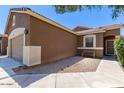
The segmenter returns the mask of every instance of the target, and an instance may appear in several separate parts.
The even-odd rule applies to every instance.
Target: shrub
[[[116,39],[115,39],[114,43],[114,47],[116,55],[117,55],[117,59],[118,59],[122,66],[124,66],[124,36],[122,36],[120,37]]]

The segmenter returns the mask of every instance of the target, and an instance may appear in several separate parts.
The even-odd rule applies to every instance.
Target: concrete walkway
[[[110,74],[108,73],[112,74],[116,74],[123,73],[122,69],[119,65],[119,63],[115,60],[110,60],[109,58],[109,60],[105,58],[103,59],[102,59],[100,64],[99,67],[98,67],[96,72],[101,72],[106,73]]]
[[[124,72],[123,72],[121,67],[120,67],[118,62],[113,58],[109,57],[104,57],[101,61],[101,62],[98,67],[96,72],[94,73],[86,73],[84,74],[88,76],[87,79],[91,86],[94,87],[124,87]]]
[[[20,66],[21,64],[11,59],[7,58],[0,58],[0,69],[1,67],[0,76],[0,87],[15,87],[19,88],[24,87],[24,88],[26,87],[43,88],[80,88],[78,87],[87,88],[94,88],[101,87],[99,88],[106,87],[124,87],[124,73],[118,64],[119,63],[113,60],[103,59],[102,59],[100,64],[96,72],[77,73],[62,73],[44,74],[32,74],[16,75],[13,71],[11,75],[11,68],[16,66]],[[7,75],[3,74],[6,73],[7,73]],[[10,63],[11,62],[13,63]],[[6,69],[8,70],[5,70]]]

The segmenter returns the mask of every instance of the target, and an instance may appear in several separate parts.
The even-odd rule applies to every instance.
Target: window
[[[14,14],[12,22],[12,26],[16,26],[15,25],[16,18]]]
[[[96,36],[94,35],[88,35],[84,36],[84,47],[92,48],[95,47],[96,43],[95,45],[96,40]]]

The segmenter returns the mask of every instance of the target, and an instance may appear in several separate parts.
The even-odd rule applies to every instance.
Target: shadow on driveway
[[[15,68],[19,67],[17,66],[22,66],[22,64],[17,61],[7,57],[0,57],[0,66],[2,73],[0,73],[0,83],[18,83],[18,85],[22,87],[26,87],[38,81],[39,82],[41,81],[45,83],[44,81],[48,82],[47,85],[48,83],[47,87],[48,86],[52,83],[49,82],[56,80],[55,79],[55,76],[52,76],[51,73],[57,73],[57,72],[61,70],[78,62],[84,58],[81,57],[71,57],[66,59],[66,62],[65,59],[61,60],[59,63],[59,64],[52,63],[48,65],[44,66],[37,66],[33,68],[25,69],[27,70],[22,70],[18,72],[18,76],[16,73],[14,73],[12,69]],[[40,71],[40,75],[39,73]],[[54,75],[56,74],[52,74]],[[52,79],[53,77],[54,79]],[[69,63],[66,63],[67,62]]]
[[[75,56],[73,57],[65,58],[65,59],[57,61],[54,63],[43,65],[41,67],[41,65],[33,67],[30,67],[26,69],[17,70],[15,74],[12,69],[22,65],[22,64],[19,63],[19,62],[12,59],[6,57],[2,58],[0,58],[0,68],[2,68],[4,72],[3,71],[4,75],[6,72],[8,75],[12,80],[7,79],[7,75],[6,75],[3,77],[0,76],[1,80],[7,80],[6,81],[7,82],[13,83],[13,82],[18,84],[19,86],[23,87],[27,87],[33,85],[35,85],[35,87],[40,83],[39,85],[42,87],[42,86],[51,87],[55,87],[56,74],[56,73],[71,72],[80,72],[87,71],[92,72],[96,71],[97,68],[101,60],[99,59],[88,58],[84,58],[80,56]],[[51,74],[54,73],[55,73],[55,74]],[[4,81],[2,81],[4,82],[6,82]]]

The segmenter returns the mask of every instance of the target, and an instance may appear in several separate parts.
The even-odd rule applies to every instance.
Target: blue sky
[[[93,27],[103,26],[105,25],[116,24],[120,23],[124,24],[124,15],[119,16],[116,20],[113,20],[111,17],[111,12],[105,5],[102,10],[86,10],[79,12],[69,13],[61,14],[57,14],[54,9],[53,6],[39,5],[41,6],[35,5],[37,6],[23,6],[25,5],[21,6],[14,6],[16,5],[11,6],[7,6],[3,5],[5,6],[0,5],[0,33],[3,33],[5,28],[5,26],[7,19],[9,11],[10,8],[21,7],[28,7],[37,12],[59,23],[64,26],[69,28],[72,29],[77,26],[79,25]],[[124,35],[124,29],[121,29],[121,34]]]

